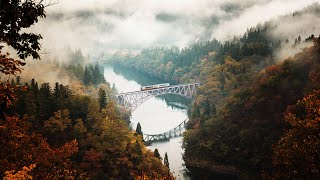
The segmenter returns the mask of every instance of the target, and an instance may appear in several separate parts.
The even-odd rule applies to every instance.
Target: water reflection
[[[144,134],[157,134],[166,132],[177,126],[187,118],[187,109],[190,102],[184,98],[177,95],[162,95],[160,96],[154,97],[148,100],[138,107],[132,114],[131,123],[132,121],[132,128],[135,128],[137,123],[140,122]],[[119,93],[139,90],[141,86],[153,84],[158,84],[163,82],[134,71],[130,71],[126,69],[114,69],[111,67],[106,67],[104,71],[104,75],[107,82],[114,84]],[[178,179],[188,179],[183,165],[182,152],[183,154],[182,143],[182,137],[177,137],[168,140],[170,141],[152,143],[152,144],[149,148],[153,150],[157,147],[162,158],[167,151],[171,170]]]
[[[129,81],[133,81],[140,85],[138,88],[136,86],[134,90],[140,90],[141,85],[142,86],[166,83],[156,78],[153,78],[147,75],[142,73],[135,70],[117,66],[113,67],[113,72],[117,75],[121,76],[125,79]],[[172,94],[167,94],[165,95],[161,95],[156,97],[156,99],[160,99],[165,101],[167,105],[173,108],[182,109],[187,109],[189,104],[192,102],[190,100],[180,96]],[[128,92],[133,90],[128,90],[130,91],[122,91],[124,92]]]

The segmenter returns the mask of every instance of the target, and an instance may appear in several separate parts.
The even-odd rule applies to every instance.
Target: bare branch
[[[52,6],[58,4],[58,0],[53,0],[55,1],[52,0],[48,1],[44,0],[40,0],[38,3],[38,4],[42,4],[45,8],[46,7]]]

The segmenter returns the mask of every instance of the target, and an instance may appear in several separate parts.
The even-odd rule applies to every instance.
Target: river
[[[141,125],[143,133],[148,134],[156,134],[165,132],[175,127],[187,118],[187,110],[189,101],[177,95],[164,95],[157,97],[153,97],[145,102],[134,111],[132,112],[131,127],[135,129],[138,121]],[[119,93],[139,90],[141,86],[153,84],[166,83],[154,78],[152,78],[140,73],[126,69],[107,66],[104,70],[104,76],[107,82],[115,86],[115,87]],[[187,173],[182,156],[183,152],[182,145],[182,137],[171,138],[169,141],[151,143],[153,144],[147,147],[153,151],[156,147],[163,159],[165,154],[167,151],[169,162],[170,170],[177,179],[190,179]]]

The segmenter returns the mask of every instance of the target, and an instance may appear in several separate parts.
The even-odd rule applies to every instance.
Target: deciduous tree
[[[276,177],[280,179],[284,178],[295,179],[318,179],[320,176],[320,155],[319,157],[320,142],[320,90],[316,90],[306,96],[301,100],[297,102],[297,109],[295,113],[290,112],[286,113],[285,118],[290,127],[285,132],[279,141],[274,146],[273,163],[275,167]]]

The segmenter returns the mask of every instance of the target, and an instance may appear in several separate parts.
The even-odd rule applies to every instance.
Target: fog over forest
[[[243,34],[249,28],[282,15],[290,14],[312,4],[319,1],[311,0],[254,0],[236,1],[228,0],[224,1],[216,0],[165,0],[161,1],[149,0],[110,0],[106,1],[92,0],[83,0],[76,3],[71,0],[58,0],[56,4],[46,8],[47,18],[42,20],[30,30],[40,32],[44,38],[42,42],[44,46],[49,52],[69,46],[73,49],[81,48],[85,54],[94,51],[102,52],[125,49],[140,49],[155,46],[177,46],[181,48],[198,41],[209,40],[215,38],[220,41],[229,40],[236,36]],[[318,24],[319,18],[307,16],[301,19],[302,23],[298,23],[301,27],[308,25],[314,25]],[[293,33],[300,28],[295,26],[297,23],[290,24],[279,27],[279,33],[275,36],[284,34],[289,30]]]
[[[78,0],[0,0],[0,179],[164,179],[168,180],[223,179],[320,179],[320,6],[320,0]]]

